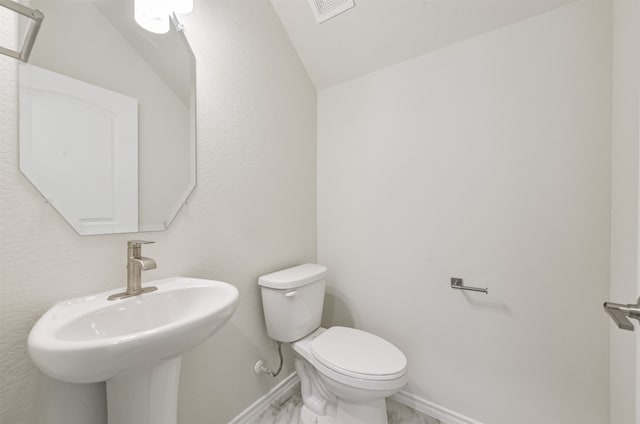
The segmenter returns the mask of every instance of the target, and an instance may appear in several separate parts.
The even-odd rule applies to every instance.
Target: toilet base
[[[387,424],[386,397],[376,397],[365,399],[361,397],[348,400],[335,394],[335,384],[329,380],[324,381],[307,361],[296,354],[294,364],[301,381],[301,392],[303,403],[300,414],[301,424]],[[343,388],[341,392],[346,390],[342,395],[347,396],[352,389]],[[326,386],[326,382],[330,385],[333,390]],[[364,395],[365,391],[360,393]]]

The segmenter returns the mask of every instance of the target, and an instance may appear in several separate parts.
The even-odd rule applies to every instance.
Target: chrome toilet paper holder
[[[482,292],[486,294],[488,294],[488,288],[484,288],[465,286],[462,278],[451,277],[451,288],[455,289],[471,291]]]

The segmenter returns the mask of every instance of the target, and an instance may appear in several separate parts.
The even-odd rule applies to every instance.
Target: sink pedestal
[[[163,361],[151,369],[141,369],[121,373],[106,381],[108,420],[108,424],[177,424],[177,399],[179,378],[181,362],[181,357]]]

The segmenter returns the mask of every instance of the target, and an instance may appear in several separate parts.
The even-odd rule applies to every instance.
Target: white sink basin
[[[237,305],[239,294],[235,286],[217,281],[177,277],[169,279],[151,282],[144,286],[156,286],[159,290],[128,298],[110,301],[106,298],[122,289],[69,300],[57,303],[40,318],[31,331],[28,341],[29,352],[33,361],[42,372],[56,379],[73,383],[90,383],[107,381],[108,397],[123,395],[115,392],[148,380],[154,384],[168,376],[170,381],[164,381],[164,386],[174,384],[169,388],[177,393],[177,381],[180,365],[180,357],[183,352],[201,343],[210,336],[231,317]],[[143,422],[145,418],[137,415],[129,419],[112,417],[112,405],[108,405],[110,422]],[[174,422],[152,414],[145,419],[149,422]],[[167,403],[166,394],[160,400],[160,406]],[[119,405],[118,409],[127,408],[127,405]]]

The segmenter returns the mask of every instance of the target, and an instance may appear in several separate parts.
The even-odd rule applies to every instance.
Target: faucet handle
[[[128,248],[142,248],[140,247],[144,244],[151,244],[155,243],[154,241],[138,240],[129,240],[127,243]]]

